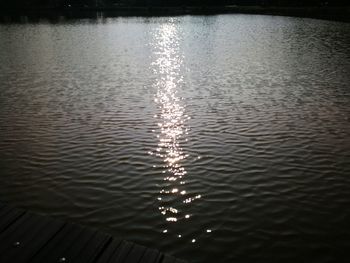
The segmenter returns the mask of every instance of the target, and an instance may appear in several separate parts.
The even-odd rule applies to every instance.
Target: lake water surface
[[[284,262],[349,262],[350,238],[350,24],[309,19],[250,15],[220,15],[147,18],[123,18],[60,20],[53,23],[44,20],[33,23],[4,23],[0,28],[0,200],[34,211],[99,228],[132,241],[155,248],[192,262]]]

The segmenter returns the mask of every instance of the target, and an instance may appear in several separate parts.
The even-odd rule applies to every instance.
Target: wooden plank
[[[95,231],[92,236],[89,232],[90,230],[89,231],[85,231],[82,233],[84,234],[79,237],[80,241],[78,242],[82,242],[82,240],[86,240],[85,245],[82,244],[81,248],[78,249],[76,246],[72,246],[72,250],[71,253],[67,253],[67,256],[70,261],[77,261],[87,263],[93,262],[94,261],[101,250],[104,249],[104,245],[108,242],[111,237],[109,235]]]
[[[0,218],[1,218],[11,210],[9,207],[5,206],[3,206],[2,208],[1,206],[0,213]]]
[[[0,222],[2,218],[8,214],[8,213],[17,211],[19,209],[15,209],[11,207],[7,206],[3,206],[0,210]]]
[[[30,219],[32,215],[28,213],[25,213],[25,214],[13,223],[6,228],[0,235],[0,245],[1,243],[0,250],[0,254],[9,247],[12,246],[13,242],[16,242],[21,232],[24,229],[28,228],[28,221],[29,223],[31,222],[27,220]]]
[[[9,210],[9,207],[4,205],[5,204],[1,204],[0,207],[0,216],[1,216],[5,213],[2,211],[6,210],[4,211]]]
[[[147,249],[146,253],[143,256],[140,262],[141,263],[159,263],[162,257],[162,256],[159,251],[152,249]]]
[[[29,213],[0,203],[0,263],[42,263],[71,262],[94,263],[181,263],[185,262],[169,256],[165,256],[158,251],[115,238],[109,235],[74,224],[65,223],[50,218]]]
[[[11,237],[11,243],[7,250],[2,253],[0,257],[0,262],[10,262],[23,263],[27,262],[63,227],[64,223],[51,219],[43,217],[33,215],[29,220],[33,221],[28,229],[21,228],[17,231]]]
[[[66,258],[66,261],[74,262],[74,261],[81,252],[85,246],[86,246],[89,241],[89,240],[93,238],[96,232],[90,229],[84,228],[83,229],[76,239],[74,239],[72,244],[64,251],[62,251],[60,256],[56,259],[57,258],[52,258],[52,260],[56,260],[56,261],[62,258]]]
[[[173,257],[166,255],[164,255],[164,257],[162,261],[160,262],[163,263],[175,263],[176,259]]]
[[[84,249],[84,251],[88,251],[90,253],[85,252],[80,255],[79,257],[82,262],[91,263],[96,261],[105,251],[109,243],[111,242],[112,238],[110,235],[103,234],[101,233],[97,233],[97,234],[93,239]]]
[[[19,242],[24,239],[25,239],[27,235],[41,227],[47,223],[49,219],[28,213],[26,214],[7,228],[4,232],[0,234],[0,245],[1,243],[0,252],[0,256],[6,251],[13,246],[14,242]]]
[[[124,240],[123,240],[118,248],[112,256],[110,261],[108,262],[111,263],[119,263],[124,262],[125,258],[127,257],[131,250],[133,246],[133,244]]]
[[[66,224],[55,236],[52,240],[45,245],[32,259],[31,262],[59,262],[59,260],[64,258],[68,261],[66,254],[66,252],[69,248],[75,244],[79,244],[79,239],[78,241],[79,236],[84,229],[84,228],[78,225],[72,224]]]
[[[131,250],[128,254],[124,261],[126,263],[136,263],[140,262],[141,259],[145,253],[147,249],[146,247],[140,245],[134,244]]]
[[[10,225],[16,222],[19,218],[25,214],[25,212],[20,210],[12,209],[7,209],[6,207],[6,213],[5,213],[1,216],[0,217],[0,233],[4,232]]]
[[[115,254],[122,242],[122,240],[114,238],[113,238],[106,248],[102,254],[98,259],[96,263],[107,263],[111,262],[113,255]]]

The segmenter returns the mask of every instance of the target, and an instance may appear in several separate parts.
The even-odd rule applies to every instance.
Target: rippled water
[[[350,24],[309,19],[245,15],[221,15],[150,18],[124,18],[64,20],[53,23],[42,21],[34,23],[9,23],[0,25],[0,200],[35,211],[93,226],[148,246],[155,247],[191,262],[349,262],[350,234]]]

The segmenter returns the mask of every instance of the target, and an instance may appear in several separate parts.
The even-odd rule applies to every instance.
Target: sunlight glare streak
[[[153,115],[157,122],[158,129],[154,131],[158,140],[158,146],[149,153],[158,157],[163,161],[161,174],[165,174],[163,178],[163,184],[158,196],[159,206],[159,212],[163,216],[166,223],[167,232],[174,230],[174,224],[179,224],[180,221],[185,222],[190,222],[193,213],[189,212],[190,203],[195,200],[201,197],[200,195],[191,196],[187,189],[185,178],[187,174],[185,163],[189,157],[188,153],[184,151],[183,146],[189,142],[189,128],[187,123],[190,118],[186,113],[186,106],[182,97],[178,94],[184,84],[183,75],[183,58],[180,47],[180,36],[177,25],[170,18],[169,23],[162,24],[154,34],[155,40],[153,44],[154,52],[154,59],[152,65],[152,69],[156,77],[154,84],[155,92],[154,100],[159,112]],[[176,233],[176,237],[181,237],[181,233]]]

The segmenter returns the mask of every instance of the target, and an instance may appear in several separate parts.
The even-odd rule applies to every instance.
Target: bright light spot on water
[[[187,148],[187,142],[190,142],[188,121],[191,117],[187,115],[185,100],[177,94],[182,91],[184,84],[183,68],[184,70],[182,51],[180,47],[181,41],[179,30],[171,18],[169,23],[160,25],[157,31],[154,34],[153,51],[154,59],[152,65],[152,69],[156,77],[156,80],[153,85],[155,89],[155,96],[154,101],[159,112],[153,115],[157,122],[158,129],[154,131],[157,135],[158,141],[157,147],[150,152],[150,155],[156,156],[163,161],[163,165],[158,167],[162,167],[164,171],[157,171],[164,174],[162,189],[158,198],[162,205],[159,209],[162,215],[168,215],[164,218],[170,224],[178,221],[177,226],[181,220],[190,218],[191,211],[186,211],[191,207],[188,205],[184,206],[178,195],[185,195],[190,194],[186,190],[186,164],[190,154],[184,150],[184,143]],[[201,197],[192,193],[192,198],[185,199],[184,203],[189,203],[196,199]]]
[[[165,229],[164,231],[163,229],[163,233],[167,233],[169,231]]]
[[[207,230],[205,231],[209,233],[213,231],[209,229],[207,229]]]
[[[190,242],[195,243],[196,241],[196,239],[192,239],[192,241]]]
[[[178,213],[178,210],[174,208],[170,207],[169,210],[173,213]]]

